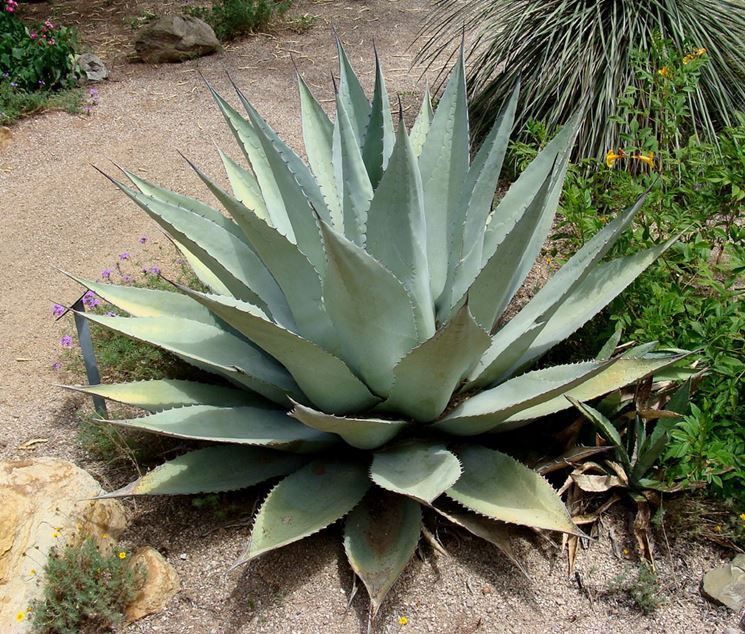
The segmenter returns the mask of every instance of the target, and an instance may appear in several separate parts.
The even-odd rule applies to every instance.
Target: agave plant
[[[652,49],[656,33],[671,41],[682,55],[692,50],[706,50],[710,63],[702,71],[699,87],[687,96],[697,132],[714,141],[716,130],[736,123],[735,114],[745,108],[745,9],[741,0],[555,0],[544,2],[525,0],[474,0],[464,3],[453,0],[439,0],[422,32],[430,34],[418,56],[420,60],[431,63],[460,39],[463,27],[474,34],[469,50],[469,84],[473,96],[471,110],[477,137],[486,134],[502,101],[510,94],[515,78],[522,77],[525,87],[518,123],[520,129],[531,119],[547,122],[551,128],[562,123],[583,99],[589,101],[577,144],[577,156],[602,158],[608,149],[617,145],[621,128],[612,120],[618,99],[629,84],[641,89],[633,74],[632,51]],[[651,119],[643,126],[657,123]]]
[[[510,321],[500,321],[541,250],[557,206],[577,117],[533,161],[492,211],[492,201],[516,110],[517,88],[479,152],[470,160],[465,76],[462,54],[435,112],[427,95],[409,132],[400,113],[394,124],[377,55],[374,94],[369,101],[340,44],[340,74],[333,122],[298,77],[307,164],[284,143],[237,88],[246,117],[210,88],[251,169],[221,153],[232,193],[192,166],[228,214],[125,172],[135,187],[113,182],[167,231],[209,293],[180,286],[171,292],[78,281],[131,316],[124,318],[86,314],[89,320],[167,350],[222,379],[220,384],[165,380],[74,388],[146,410],[148,416],[111,422],[124,427],[212,443],[163,464],[110,496],[190,494],[234,490],[281,477],[260,506],[241,563],[310,535],[344,517],[344,545],[350,564],[369,590],[374,612],[412,555],[420,538],[423,507],[434,509],[477,534],[488,535],[498,521],[553,531],[579,533],[550,483],[494,446],[496,433],[572,406],[565,394],[586,402],[677,361],[679,356],[661,354],[578,363],[525,371],[546,351],[597,313],[665,249],[667,244],[617,260],[600,262],[640,205],[623,212],[575,254]],[[447,498],[463,511],[454,514],[441,506]]]

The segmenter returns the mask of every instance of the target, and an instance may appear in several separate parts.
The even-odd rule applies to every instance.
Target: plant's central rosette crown
[[[180,287],[168,292],[78,281],[127,313],[129,318],[86,315],[90,320],[165,349],[225,380],[222,385],[170,380],[86,387],[82,390],[145,409],[149,415],[115,424],[214,444],[173,459],[112,495],[181,494],[234,490],[281,477],[260,508],[243,561],[307,536],[346,516],[343,539],[351,565],[369,590],[375,610],[413,553],[420,536],[422,507],[431,508],[482,537],[500,521],[571,533],[577,531],[559,497],[543,478],[509,456],[484,445],[483,433],[509,430],[572,405],[566,395],[582,401],[598,397],[676,361],[678,357],[663,355],[608,359],[527,371],[537,358],[594,316],[665,249],[666,245],[613,261],[601,261],[637,210],[630,209],[604,227],[503,327],[496,326],[540,252],[552,224],[578,119],[571,120],[516,180],[493,211],[491,205],[517,107],[517,88],[473,160],[470,156],[466,93],[462,55],[434,112],[427,94],[411,130],[393,119],[378,59],[372,100],[368,100],[340,45],[340,77],[333,120],[324,111],[299,77],[307,164],[279,138],[239,90],[244,118],[215,91],[211,91],[249,165],[221,155],[233,192],[228,192],[194,167],[229,216],[198,200],[162,188],[126,172],[134,187],[116,184],[167,231],[210,293]],[[441,506],[446,497],[463,507],[457,514]]]

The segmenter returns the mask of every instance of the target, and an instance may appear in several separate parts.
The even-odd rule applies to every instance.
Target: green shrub
[[[292,4],[292,0],[216,0],[211,7],[193,7],[188,9],[188,14],[202,19],[210,25],[220,41],[230,41],[267,27],[276,15],[281,15],[289,9]]]
[[[612,119],[617,98],[636,79],[631,53],[634,49],[651,50],[656,31],[673,42],[675,49],[689,53],[705,48],[711,63],[704,72],[699,87],[684,97],[692,116],[691,123],[712,142],[718,129],[735,123],[734,112],[745,108],[745,10],[738,0],[576,0],[554,0],[548,3],[531,0],[473,0],[463,3],[452,0],[440,0],[426,28],[435,34],[427,41],[418,58],[430,62],[461,38],[462,27],[474,32],[469,54],[469,78],[473,99],[471,111],[477,136],[483,136],[496,116],[501,103],[508,97],[515,79],[522,78],[524,89],[519,128],[532,119],[546,122],[551,129],[564,121],[577,106],[584,104],[586,115],[574,156],[600,158],[619,138],[618,126]],[[660,67],[649,65],[648,72],[655,73]],[[653,127],[651,118],[642,125]]]
[[[88,538],[79,546],[69,546],[51,551],[44,572],[43,598],[32,605],[33,631],[37,634],[96,634],[109,630],[122,621],[124,609],[135,597],[143,581],[142,571],[133,568],[127,560],[126,550],[107,554],[101,553],[92,538]]]

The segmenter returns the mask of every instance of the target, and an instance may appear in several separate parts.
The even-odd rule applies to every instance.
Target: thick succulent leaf
[[[410,131],[410,139],[412,150],[417,157],[419,157],[429,131],[434,114],[432,107],[430,91],[427,84],[420,108],[420,110]]]
[[[161,187],[147,181],[126,170],[122,170],[128,178],[144,195],[187,210],[198,215],[205,217],[240,239],[245,240],[238,226],[218,210],[195,198],[178,193]]]
[[[419,164],[424,194],[424,206],[427,222],[428,259],[431,278],[432,295],[437,301],[445,287],[448,271],[449,252],[457,231],[461,231],[466,211],[458,206],[462,186],[467,177],[469,164],[469,138],[464,59],[462,47],[458,60],[436,110],[419,158]]]
[[[403,284],[413,299],[417,328],[421,340],[427,339],[435,333],[434,304],[430,286],[426,239],[427,227],[423,204],[424,197],[418,166],[407,136],[403,121],[399,121],[395,144],[387,169],[375,192],[367,214],[366,250],[392,272]]]
[[[516,85],[510,100],[503,108],[491,131],[480,148],[470,167],[460,195],[460,206],[465,209],[465,220],[461,231],[457,232],[450,257],[448,283],[445,295],[451,302],[442,301],[442,318],[447,316],[454,302],[450,288],[455,284],[462,289],[467,287],[468,282],[475,280],[482,265],[482,257],[484,230],[491,210],[504,158],[513,126],[520,85]]]
[[[337,434],[353,447],[360,449],[374,449],[381,446],[396,436],[408,424],[403,421],[389,420],[370,418],[352,418],[336,416],[315,410],[294,402],[294,408],[289,414],[304,424],[316,430]]]
[[[550,227],[547,219],[553,220],[555,208],[548,204],[554,176],[551,172],[546,178],[523,214],[517,220],[514,226],[506,234],[502,242],[497,245],[494,252],[484,265],[467,291],[469,305],[476,321],[489,332],[504,311],[535,260],[546,237],[541,231]],[[455,286],[456,297],[461,298],[458,294],[459,289]],[[458,281],[466,281],[462,276]]]
[[[394,369],[394,382],[389,398],[379,407],[384,410],[401,412],[418,421],[433,421],[444,411],[455,389],[489,346],[491,338],[475,321],[465,305],[456,315],[433,336],[407,354]]]
[[[403,356],[417,344],[417,335],[411,298],[399,280],[381,264],[365,251],[336,233],[322,222],[322,230],[328,256],[327,274],[323,286],[325,305],[341,345],[341,356],[377,395],[387,395],[392,385],[394,367]]]
[[[665,243],[609,262],[597,264],[561,303],[548,321],[546,326],[521,359],[521,363],[535,359],[573,333],[597,314],[615,298],[663,253],[678,238],[674,238]]]
[[[413,498],[428,505],[454,484],[461,475],[461,466],[457,457],[440,444],[427,444],[419,442],[412,442],[392,447],[384,451],[375,453],[370,470],[370,478],[379,486],[390,491]]]
[[[217,373],[241,384],[271,400],[282,404],[286,403],[288,395],[299,400],[304,400],[302,393],[292,378],[280,364],[246,341],[217,327],[185,319],[169,317],[149,317],[137,318],[107,317],[81,312],[87,319],[138,340],[153,344],[175,354],[198,367]]]
[[[450,498],[474,512],[505,522],[584,536],[575,525],[561,499],[551,485],[538,474],[506,454],[478,446],[470,446],[457,451],[463,467],[463,474],[453,487],[446,492]]]
[[[359,146],[363,147],[371,112],[371,106],[343,48],[341,42],[337,37],[337,46],[340,66],[339,70],[340,78],[338,89],[338,94],[350,118]]]
[[[635,382],[684,358],[687,354],[678,354],[639,359],[617,359],[601,371],[576,387],[569,390],[563,395],[558,396],[513,414],[505,423],[504,429],[513,428],[530,420],[566,409],[572,405],[564,396],[570,396],[579,401],[585,401],[593,399]]]
[[[366,130],[362,151],[363,157],[373,189],[377,188],[392,151],[395,137],[388,96],[379,57],[376,49],[375,54],[375,83],[369,121]]]
[[[351,511],[360,501],[371,486],[364,465],[331,460],[316,460],[280,481],[271,491],[258,512],[248,547],[239,562],[247,561],[269,551],[302,539],[325,528]]]
[[[131,315],[137,317],[154,317],[169,316],[192,320],[211,325],[219,325],[219,321],[204,307],[184,294],[155,289],[151,289],[102,283],[84,279],[65,273],[69,277],[95,293],[99,297]]]
[[[325,411],[339,413],[362,410],[375,404],[378,400],[342,361],[316,344],[274,323],[252,305],[228,297],[212,296],[185,289],[190,295],[241,333],[248,339],[280,362],[288,371],[311,402]]]
[[[434,508],[438,513],[451,522],[467,530],[476,536],[487,541],[495,546],[528,578],[528,574],[522,564],[516,556],[512,547],[509,527],[504,523],[468,511],[458,512],[446,512],[438,508]]]
[[[333,126],[327,115],[308,87],[299,72],[297,77],[300,96],[304,145],[312,172],[317,181],[329,212],[331,221],[334,227],[338,228],[342,227],[343,220],[335,178],[332,157]]]
[[[184,245],[171,237],[173,244],[179,251],[199,281],[213,292],[225,295],[231,295],[231,291],[201,260]]]
[[[510,417],[521,411],[547,401],[561,399],[568,403],[561,395],[572,388],[588,380],[612,365],[614,361],[606,362],[591,361],[582,363],[556,366],[530,372],[514,378],[494,388],[478,393],[463,401],[442,420],[434,424],[434,428],[456,435],[474,435],[502,428]]]
[[[630,461],[619,432],[612,422],[597,410],[587,405],[580,402],[571,396],[566,396],[572,405],[590,421],[595,426],[598,431],[615,449],[616,456],[622,462],[628,473],[630,473],[631,469]]]
[[[230,445],[221,445],[208,447],[184,454],[157,467],[126,486],[100,497],[105,498],[144,495],[165,495],[196,494],[238,490],[249,487],[274,477],[287,475],[301,467],[307,461],[299,455],[275,451],[257,447]]]
[[[270,220],[270,224],[291,241],[296,241],[292,225],[285,209],[285,204],[271,165],[267,157],[257,132],[251,123],[244,118],[213,89],[208,85],[212,95],[222,112],[229,126],[251,166],[258,182]]]
[[[258,446],[300,453],[316,452],[336,443],[338,439],[332,435],[316,431],[289,418],[283,410],[252,407],[219,407],[203,405],[196,405],[166,410],[139,418],[124,420],[112,420],[107,422],[132,429],[137,429],[170,436],[205,441]]]
[[[183,208],[146,196],[116,181],[112,181],[142,208],[178,242],[183,245],[209,269],[230,291],[232,295],[259,305],[265,304],[264,299],[259,296],[259,290],[272,283],[271,279],[263,264],[256,254],[244,241],[207,218]]]
[[[541,323],[545,324],[566,298],[607,253],[618,238],[629,225],[646,198],[642,197],[639,201],[609,223],[594,236],[548,281],[522,310],[494,335],[491,346],[470,379],[470,386],[477,387],[490,384],[512,373],[516,367],[522,366],[539,355],[526,352],[532,343],[528,332],[533,329],[536,338],[542,329],[535,330],[535,325]],[[512,348],[517,340],[522,340],[520,358],[511,360],[508,364],[500,357],[505,349]]]
[[[238,95],[249,116],[256,131],[273,172],[285,205],[285,209],[292,225],[298,247],[314,265],[322,276],[325,262],[318,224],[314,210],[324,221],[331,222],[331,216],[318,183],[309,168],[291,148],[287,146],[258,113],[236,86]]]
[[[261,218],[270,223],[269,216],[261,190],[255,176],[248,170],[232,159],[221,150],[217,149],[221,158],[233,192],[233,197],[252,210]]]
[[[333,152],[334,176],[342,207],[344,235],[358,246],[364,246],[367,217],[367,213],[373,196],[373,190],[356,136],[349,115],[339,94],[336,96],[336,123],[333,135]]]
[[[317,270],[296,245],[216,185],[212,180],[195,168],[199,175],[234,218],[243,231],[251,246],[265,264],[281,292],[279,298],[273,296],[267,306],[275,321],[287,327],[296,327],[304,335],[322,345],[332,347],[334,339],[329,321],[322,306],[320,277]]]
[[[421,509],[418,503],[405,497],[377,491],[374,495],[370,494],[350,513],[345,522],[344,533],[344,547],[351,567],[364,584],[370,597],[372,608],[371,617],[374,619],[386,595],[400,575],[415,552],[421,534]]]
[[[563,177],[568,157],[568,153],[575,137],[580,119],[578,112],[570,120],[544,148],[512,184],[500,201],[495,210],[484,234],[484,242],[482,254],[482,263],[486,263],[511,229],[519,217],[521,217],[549,174],[555,173],[553,193],[557,205],[563,183]],[[536,232],[541,235],[545,231],[541,228]]]
[[[85,386],[63,386],[69,389],[104,398],[154,412],[172,408],[199,404],[228,407],[250,405],[256,407],[272,407],[272,404],[251,393],[227,387],[185,380],[161,379],[163,380],[140,381],[112,384],[104,384]]]

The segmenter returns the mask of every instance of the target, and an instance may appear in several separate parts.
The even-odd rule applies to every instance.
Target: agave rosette
[[[516,180],[493,211],[492,202],[515,115],[517,89],[472,161],[470,155],[464,63],[461,55],[435,112],[427,94],[411,130],[393,119],[378,58],[372,99],[368,100],[340,44],[340,75],[333,121],[298,77],[307,163],[286,145],[237,89],[245,118],[210,88],[250,167],[221,154],[232,189],[229,193],[194,167],[228,215],[191,197],[169,191],[126,172],[134,187],[116,184],[167,231],[210,293],[180,287],[171,292],[78,281],[131,316],[126,318],[86,314],[89,320],[164,349],[226,380],[222,386],[174,379],[75,388],[147,410],[145,417],[110,422],[124,427],[214,443],[168,461],[110,496],[188,494],[235,490],[279,478],[259,509],[242,562],[312,534],[344,517],[344,544],[350,563],[369,591],[375,611],[410,558],[420,538],[422,507],[430,507],[476,534],[496,542],[503,522],[568,533],[579,532],[550,483],[511,457],[486,445],[483,434],[512,429],[571,406],[566,396],[586,402],[676,362],[679,356],[660,354],[590,361],[526,371],[543,353],[595,315],[664,250],[667,244],[617,260],[601,261],[640,205],[623,212],[580,249],[510,321],[497,325],[540,252],[553,222],[578,118],[568,124]],[[462,508],[457,514],[439,504],[447,498]]]

